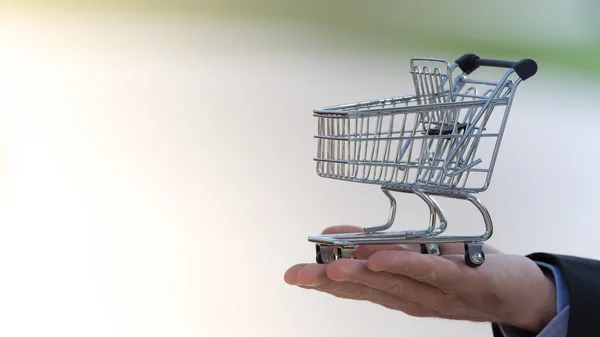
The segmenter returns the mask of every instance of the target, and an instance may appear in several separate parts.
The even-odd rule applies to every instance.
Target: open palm
[[[440,256],[421,254],[421,245],[383,245],[361,246],[356,250],[356,259],[340,259],[330,264],[303,263],[292,266],[285,273],[285,281],[289,284],[330,294],[337,297],[355,300],[369,301],[416,317],[432,317],[504,324],[535,332],[540,331],[556,314],[555,288],[551,276],[545,273],[531,260],[522,256],[504,254],[488,245],[484,245],[486,263],[476,269],[465,265],[463,244],[440,244]],[[351,226],[337,226],[326,229],[323,234],[360,232],[362,228]]]

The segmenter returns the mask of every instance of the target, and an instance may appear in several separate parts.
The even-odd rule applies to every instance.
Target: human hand
[[[328,265],[312,263],[297,264],[286,271],[284,279],[289,284],[330,294],[337,297],[355,300],[369,301],[417,317],[431,317],[503,324],[534,332],[540,332],[556,314],[556,291],[552,276],[546,274],[531,260],[522,256],[504,254],[488,245],[484,245],[485,263],[477,268],[468,267],[464,260],[464,248],[462,244],[440,244],[440,256],[421,254],[419,245],[383,245],[361,246],[356,250],[356,259],[340,259]],[[337,226],[326,229],[322,234],[361,232],[362,228],[350,226]]]

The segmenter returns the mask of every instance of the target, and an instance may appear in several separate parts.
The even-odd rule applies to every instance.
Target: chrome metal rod
[[[473,204],[480,212],[483,218],[485,225],[485,231],[483,234],[474,236],[441,236],[438,234],[444,231],[440,229],[432,233],[428,231],[414,232],[416,231],[399,231],[355,233],[313,236],[308,237],[309,242],[340,246],[349,246],[365,244],[369,245],[382,244],[394,244],[409,243],[416,244],[439,243],[452,243],[478,241],[486,241],[493,235],[493,224],[488,211],[475,196],[470,194],[463,197]],[[445,227],[446,219],[442,216],[441,224]],[[438,214],[442,214],[441,209]]]
[[[383,193],[387,196],[390,202],[390,211],[389,215],[388,220],[384,225],[376,226],[365,228],[364,229],[365,232],[375,232],[389,229],[393,224],[395,219],[396,209],[396,200],[388,189],[382,188]]]

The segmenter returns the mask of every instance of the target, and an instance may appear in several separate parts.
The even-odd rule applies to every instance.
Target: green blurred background
[[[46,8],[90,12],[174,15],[187,20],[202,20],[208,17],[232,17],[255,20],[277,20],[282,23],[311,25],[325,30],[335,45],[391,51],[398,50],[420,50],[426,52],[447,52],[459,55],[465,52],[471,52],[509,59],[528,57],[536,59],[540,64],[579,76],[594,79],[600,72],[600,22],[597,17],[600,12],[600,2],[593,0],[533,0],[529,1],[505,0],[500,2],[455,0],[451,1],[425,0],[319,1],[315,0],[297,1],[282,1],[206,0],[198,1],[186,0],[116,1],[21,0],[17,4],[21,7]],[[3,1],[3,5],[14,6],[15,1]]]

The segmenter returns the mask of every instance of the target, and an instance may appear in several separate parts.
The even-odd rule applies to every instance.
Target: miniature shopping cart
[[[537,63],[529,58],[516,62],[482,59],[473,54],[465,54],[451,65],[447,60],[431,58],[414,58],[409,62],[415,91],[414,95],[365,101],[322,108],[313,111],[318,122],[316,167],[318,176],[346,181],[379,185],[389,200],[391,208],[387,224],[365,228],[364,232],[310,236],[308,241],[316,243],[316,258],[318,263],[328,264],[340,258],[354,258],[354,252],[359,245],[409,243],[420,244],[422,253],[439,255],[439,243],[463,243],[465,248],[465,262],[473,268],[484,263],[483,243],[491,237],[493,232],[492,220],[487,210],[475,195],[488,188],[513,99],[518,85],[537,73]],[[442,236],[448,225],[446,216],[433,196],[438,196],[466,200],[473,204],[483,216],[486,232],[477,236]],[[428,205],[430,212],[428,229],[397,231],[387,231],[395,221],[396,202],[391,192],[414,193]],[[488,67],[477,72],[483,74],[496,68],[508,68],[496,76],[500,81],[494,81],[471,78],[471,74],[480,67]]]

